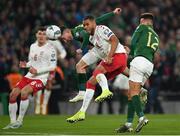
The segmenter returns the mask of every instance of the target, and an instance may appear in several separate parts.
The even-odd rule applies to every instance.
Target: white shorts
[[[95,49],[92,49],[82,57],[82,60],[88,65],[90,65],[96,63],[101,60],[101,59],[94,50]]]
[[[140,57],[136,57],[131,61],[130,66],[129,80],[134,82],[138,82],[141,83],[142,87],[144,85],[147,80],[151,75],[153,71],[154,64],[144,57],[138,56]]]

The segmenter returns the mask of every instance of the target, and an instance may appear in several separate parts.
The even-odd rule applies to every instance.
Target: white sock
[[[47,105],[48,104],[51,93],[51,91],[46,89],[45,88],[44,93],[43,105]]]
[[[144,116],[143,116],[139,118],[140,123],[144,118]]]
[[[36,104],[39,105],[40,105],[41,100],[42,90],[39,90],[36,94]]]
[[[83,91],[79,90],[79,94],[77,95],[81,95],[84,96],[86,91]]]
[[[22,122],[25,114],[29,105],[29,99],[25,99],[27,100],[21,100],[20,104],[19,115],[17,120],[21,122]]]
[[[109,90],[108,83],[107,79],[104,74],[100,73],[102,74],[98,74],[96,77],[97,82],[98,82],[102,89],[102,91],[107,90]]]
[[[13,103],[9,103],[9,113],[10,119],[10,123],[12,123],[16,122],[17,106],[17,102]]]
[[[80,111],[86,112],[87,109],[94,95],[94,90],[92,89],[86,89],[85,95],[83,101],[82,107],[81,107]]]
[[[131,127],[132,125],[132,123],[128,122],[127,122],[124,124],[128,127]]]

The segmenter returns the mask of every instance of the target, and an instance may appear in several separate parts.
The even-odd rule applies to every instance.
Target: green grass
[[[20,134],[27,135],[29,134],[34,135],[41,135],[45,134],[46,135],[50,134],[55,135],[55,134],[60,135],[117,135],[114,130],[121,124],[125,122],[126,120],[126,115],[103,115],[89,116],[91,115],[86,116],[86,120],[84,121],[78,122],[74,124],[67,123],[66,120],[67,116],[57,115],[55,116],[26,116],[24,120],[24,124],[22,128],[14,130],[4,130],[0,129],[0,135],[8,135],[12,134],[17,135],[22,135]],[[180,134],[180,115],[176,114],[178,115],[147,115],[147,116],[150,121],[148,125],[144,127],[140,133],[138,134],[143,135],[176,135]],[[9,117],[7,116],[0,116],[0,128],[2,128],[8,124],[9,122]],[[126,133],[125,134],[133,135],[136,133]],[[136,126],[137,122],[137,120],[135,120],[134,127]]]

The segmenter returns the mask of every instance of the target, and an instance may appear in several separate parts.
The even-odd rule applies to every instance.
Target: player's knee
[[[89,89],[95,90],[96,86],[90,81],[92,80],[88,80],[86,84],[86,88]]]
[[[103,73],[101,70],[97,69],[93,71],[93,75],[96,79],[96,76]]]
[[[139,95],[140,91],[141,90],[131,90],[130,92],[130,96],[131,98],[136,95]]]
[[[26,100],[28,97],[29,93],[25,91],[22,91],[21,94],[21,100]]]
[[[13,93],[11,93],[9,99],[9,103],[15,103],[17,98],[17,96]]]
[[[9,103],[15,103],[20,91],[19,89],[12,89],[14,90],[10,93],[9,98]]]
[[[79,74],[79,72],[83,72],[85,69],[83,65],[79,62],[79,63],[76,64],[76,70]]]
[[[11,93],[9,97],[9,103],[15,103],[17,98],[17,96],[13,93]]]

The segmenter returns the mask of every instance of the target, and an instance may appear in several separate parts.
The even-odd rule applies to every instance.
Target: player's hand
[[[37,74],[37,70],[33,67],[30,67],[29,72],[32,74]]]
[[[78,49],[77,48],[76,53],[81,54],[82,52],[82,50],[80,49]]]
[[[114,14],[119,15],[121,13],[122,9],[120,8],[116,8],[113,12]]]
[[[24,61],[20,61],[19,66],[21,68],[26,68],[26,63],[28,62]]]
[[[104,62],[107,64],[111,64],[113,60],[113,58],[108,56],[104,59]]]

